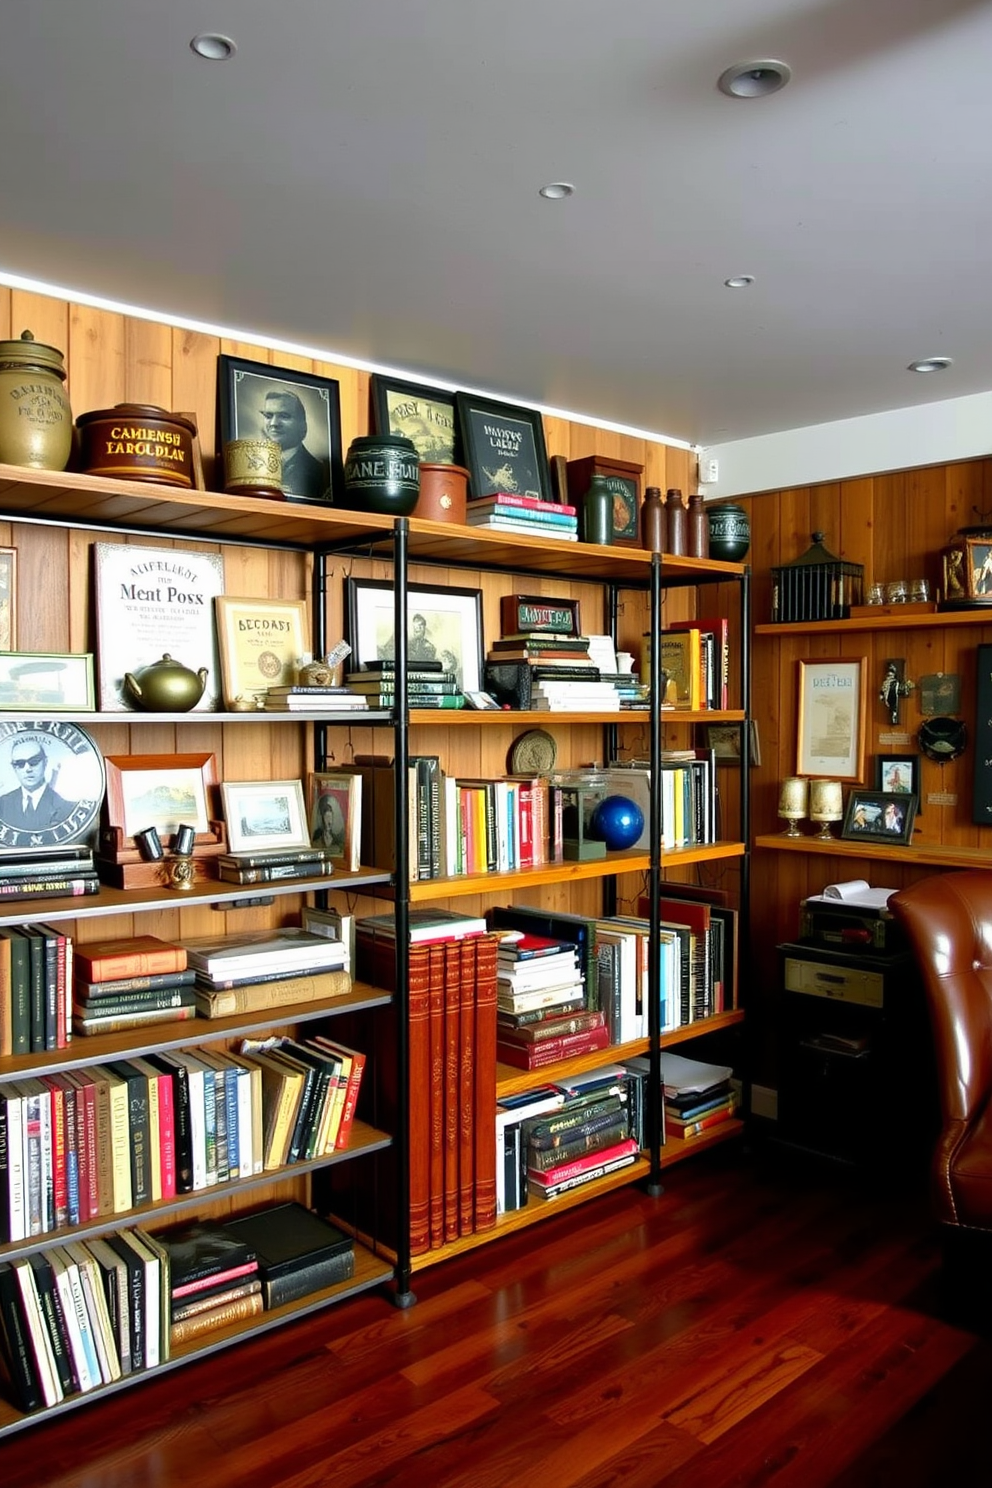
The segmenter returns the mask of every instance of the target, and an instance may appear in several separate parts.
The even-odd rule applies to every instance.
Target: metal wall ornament
[[[900,706],[902,698],[907,697],[915,688],[915,683],[905,677],[905,660],[901,658],[888,658],[885,662],[885,669],[879,693],[879,698],[886,708],[890,722],[894,725],[898,724],[900,719]]]
[[[67,721],[42,719],[0,724],[0,850],[56,847],[65,843],[93,842],[107,782],[103,755],[94,739],[83,729]]]
[[[940,764],[944,764],[961,756],[967,747],[968,737],[966,726],[960,719],[944,716],[925,719],[919,730],[917,738],[922,752],[930,759]]]

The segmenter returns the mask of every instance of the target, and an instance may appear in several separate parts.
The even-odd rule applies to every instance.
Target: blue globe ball
[[[635,801],[621,795],[611,795],[600,801],[593,811],[589,825],[589,835],[596,840],[604,841],[610,850],[620,850],[634,846],[644,829],[644,814]]]

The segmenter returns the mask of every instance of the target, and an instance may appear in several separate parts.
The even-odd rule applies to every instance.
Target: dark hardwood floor
[[[766,1154],[725,1148],[669,1171],[661,1199],[625,1190],[416,1277],[418,1305],[405,1313],[372,1294],[25,1432],[0,1446],[2,1488],[252,1488],[366,1485],[443,1488],[732,1488],[891,1488],[979,1488],[992,1483],[992,1355],[987,1339],[943,1321],[938,1308],[938,1253],[921,1192],[895,1192]]]

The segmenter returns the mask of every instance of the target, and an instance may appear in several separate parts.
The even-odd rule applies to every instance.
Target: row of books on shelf
[[[80,943],[53,925],[0,928],[0,1057],[65,1048],[75,1034],[88,1036],[156,1023],[220,1017],[337,997],[351,991],[350,940],[353,917],[308,908],[303,912],[304,926],[231,934],[219,939],[201,937],[172,942],[150,935]]]
[[[0,1241],[15,1242],[130,1211],[184,1193],[204,1190],[328,1155],[349,1146],[366,1055],[319,1034],[309,1038],[274,1038],[262,1044],[244,1040],[236,1051],[201,1048],[103,1062],[86,1068],[8,1082],[0,1088]]]
[[[709,617],[668,622],[660,638],[660,664],[666,678],[663,706],[686,710],[727,709],[729,704],[730,651],[728,619],[724,617]]]
[[[66,1399],[161,1365],[180,1345],[352,1277],[354,1270],[354,1243],[348,1236],[298,1203],[274,1205],[227,1222],[186,1224],[156,1234],[139,1227],[50,1247],[22,1259],[0,1263],[0,1358],[6,1395],[22,1412],[54,1407]]]

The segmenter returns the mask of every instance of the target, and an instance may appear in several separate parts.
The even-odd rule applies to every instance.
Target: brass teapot
[[[140,709],[152,711],[188,711],[195,707],[203,695],[209,671],[205,666],[194,672],[165,653],[160,660],[141,669],[136,674],[126,673],[123,682],[123,690],[127,701]]]

